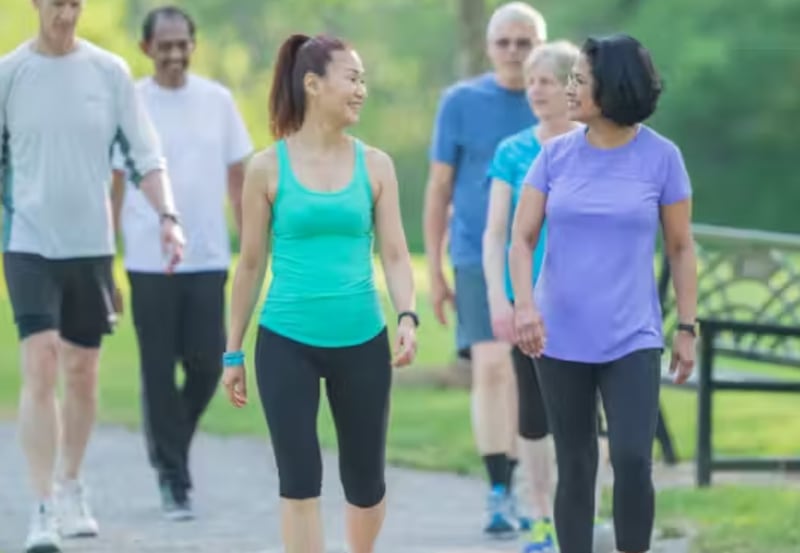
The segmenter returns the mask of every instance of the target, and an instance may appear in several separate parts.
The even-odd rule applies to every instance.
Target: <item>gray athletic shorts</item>
[[[468,358],[471,346],[478,342],[497,341],[492,332],[490,312],[488,304],[486,284],[482,265],[457,267],[454,269],[455,279],[455,290],[457,319],[456,340],[459,355]]]

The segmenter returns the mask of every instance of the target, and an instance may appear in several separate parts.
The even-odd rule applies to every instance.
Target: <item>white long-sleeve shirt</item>
[[[81,39],[75,50],[64,56],[46,56],[34,51],[32,40],[0,59],[0,173],[2,184],[3,222],[4,251],[32,253],[53,259],[112,255],[115,251],[109,194],[112,147],[117,143],[125,156],[129,173],[135,181],[151,171],[165,168],[159,140],[135,90],[128,66],[121,58]]]

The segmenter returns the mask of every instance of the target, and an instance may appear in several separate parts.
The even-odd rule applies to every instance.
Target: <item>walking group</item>
[[[39,34],[0,58],[0,166],[3,212],[3,269],[20,342],[22,373],[18,425],[34,502],[26,553],[59,553],[64,538],[97,536],[100,531],[81,478],[81,465],[95,419],[100,347],[124,309],[112,269],[118,237],[122,243],[140,366],[143,435],[163,515],[174,521],[193,519],[190,449],[199,421],[220,385],[235,408],[248,404],[247,367],[252,367],[279,475],[282,542],[287,553],[325,552],[320,506],[322,463],[316,428],[322,381],[335,423],[349,552],[373,553],[386,513],[385,454],[393,369],[413,363],[417,348],[416,290],[400,209],[398,181],[391,156],[349,134],[367,98],[363,63],[355,48],[336,36],[291,34],[278,50],[268,102],[273,145],[256,152],[229,89],[189,71],[197,33],[191,14],[174,6],[155,7],[142,21],[140,49],[153,63],[153,74],[134,83],[125,60],[75,35],[84,0],[33,0],[39,19]],[[580,47],[564,40],[549,41],[544,16],[525,2],[508,2],[495,10],[488,23],[485,48],[493,70],[445,89],[433,124],[423,219],[431,302],[439,324],[448,324],[447,305],[455,309],[455,349],[471,362],[471,429],[487,475],[485,535],[498,539],[519,538],[522,553],[591,553],[597,523],[601,473],[607,456],[613,471],[613,525],[616,549],[622,553],[649,551],[654,519],[652,460],[664,340],[653,263],[659,232],[673,273],[680,323],[670,348],[669,368],[678,383],[688,378],[694,365],[696,266],[691,230],[691,184],[678,147],[644,123],[655,111],[663,85],[646,47],[626,34],[589,38]],[[269,266],[272,276],[259,312],[254,355],[242,350]],[[394,314],[386,317],[375,282],[372,251],[378,252]],[[226,302],[231,259],[230,231],[239,237],[240,251]],[[55,399],[58,380],[63,379],[62,401]]]

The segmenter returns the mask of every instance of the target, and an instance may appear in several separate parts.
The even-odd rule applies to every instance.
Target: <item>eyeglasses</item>
[[[526,50],[531,49],[533,45],[533,41],[529,38],[519,38],[515,39],[505,38],[501,38],[494,41],[494,43],[498,48],[503,49],[507,49],[513,44],[517,50]]]

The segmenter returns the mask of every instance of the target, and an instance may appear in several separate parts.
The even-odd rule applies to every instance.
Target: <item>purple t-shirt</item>
[[[659,226],[659,207],[684,200],[691,195],[690,181],[678,147],[645,125],[641,125],[634,140],[618,148],[602,149],[593,146],[587,141],[583,127],[547,142],[524,180],[547,195],[545,212],[548,226],[545,258],[535,290],[535,299],[544,320],[547,338],[544,355],[563,360],[596,363],[613,361],[639,349],[663,347],[661,312],[654,271],[655,242]]]

